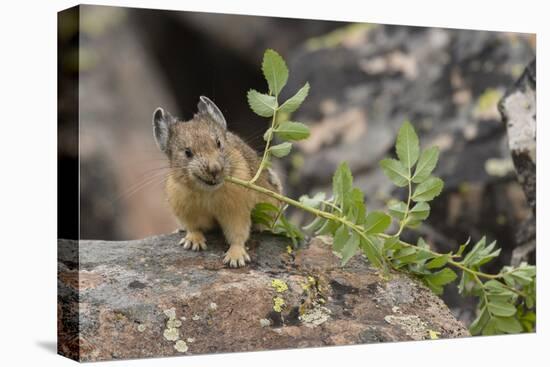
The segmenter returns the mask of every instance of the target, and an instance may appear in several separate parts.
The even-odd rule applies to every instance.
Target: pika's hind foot
[[[226,253],[224,258],[223,263],[233,268],[242,267],[246,266],[246,262],[250,262],[251,260],[244,246],[231,245]]]
[[[179,243],[179,245],[182,245],[184,249],[190,249],[194,251],[205,250],[207,248],[206,244],[206,240],[202,232],[198,231],[188,231],[186,235]]]

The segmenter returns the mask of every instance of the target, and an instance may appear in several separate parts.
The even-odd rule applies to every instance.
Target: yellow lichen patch
[[[286,250],[289,255],[292,254],[293,250],[291,245],[287,245]]]
[[[280,313],[285,304],[285,302],[283,298],[277,296],[273,298],[274,305],[273,306],[273,310]]]
[[[181,340],[179,340],[175,343],[174,347],[177,351],[183,353],[187,352],[188,348],[188,346],[185,341]]]
[[[271,285],[275,290],[277,293],[281,293],[287,291],[288,289],[288,285],[283,281],[279,279],[273,279],[271,283]]]
[[[302,283],[302,285],[301,285],[303,290],[307,290],[311,288],[316,285],[316,280],[312,276],[308,276],[307,278],[307,282],[306,283]]]
[[[429,336],[430,339],[434,340],[439,339],[439,335],[442,333],[429,329],[431,330],[428,330]]]

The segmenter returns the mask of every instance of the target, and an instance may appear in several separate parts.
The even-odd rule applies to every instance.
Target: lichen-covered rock
[[[523,261],[528,261],[533,264],[536,260],[536,128],[536,60],[532,61],[515,84],[499,102],[499,109],[507,129],[508,142],[518,180],[522,187],[532,211],[532,215],[522,223],[516,235],[516,239],[519,244],[512,253],[511,264],[516,265]]]
[[[454,318],[443,302],[421,283],[402,274],[394,273],[385,278],[358,256],[343,269],[323,238],[314,238],[304,247],[289,253],[287,239],[267,234],[254,234],[249,243],[252,262],[250,266],[237,270],[225,268],[221,261],[224,248],[222,236],[215,234],[208,235],[209,249],[205,252],[184,251],[177,243],[183,234],[172,234],[125,242],[59,240],[58,280],[59,354],[83,361],[259,350],[429,339],[435,334],[444,339],[469,335],[463,325]]]
[[[521,184],[534,213],[536,206],[536,61],[533,61],[525,70],[520,78],[501,100],[499,104],[499,109],[507,128],[508,137],[508,141],[514,164],[518,176],[518,180]]]

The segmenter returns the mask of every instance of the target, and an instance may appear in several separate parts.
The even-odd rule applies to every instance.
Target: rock
[[[237,270],[225,268],[221,262],[224,246],[220,233],[208,234],[209,249],[204,252],[185,251],[177,245],[182,233],[122,242],[59,240],[58,257],[58,348],[60,354],[82,361],[245,351],[428,339],[434,332],[444,339],[470,335],[464,326],[454,318],[443,302],[421,283],[400,273],[392,273],[384,279],[358,255],[343,269],[322,238],[315,238],[302,248],[288,253],[286,239],[268,234],[253,234],[249,244],[252,261],[250,266]]]
[[[525,70],[522,75],[512,88],[508,90],[506,94],[501,100],[499,104],[499,109],[502,115],[503,120],[507,128],[509,146],[518,178],[527,197],[529,203],[533,209],[533,213],[536,214],[536,61],[534,60]]]
[[[345,24],[344,22],[272,17],[255,16],[231,14],[223,14],[192,12],[175,12],[174,16],[184,28],[189,28],[207,40],[204,41],[229,49],[251,64],[256,64],[262,59],[265,49],[270,48],[277,50],[280,54],[285,54],[291,49],[301,44],[306,39],[328,32]]]
[[[347,161],[353,173],[356,185],[361,188],[371,209],[384,208],[389,198],[404,199],[407,191],[394,186],[383,174],[377,163],[383,158],[395,156],[394,147],[397,131],[405,120],[410,120],[419,134],[422,147],[439,146],[440,157],[434,174],[445,181],[444,192],[431,203],[430,217],[417,232],[404,231],[405,239],[416,242],[419,233],[440,252],[452,251],[469,238],[478,239],[485,235],[502,247],[501,257],[484,267],[488,272],[498,272],[503,265],[509,265],[513,250],[519,245],[515,235],[531,210],[515,174],[505,129],[498,110],[498,102],[535,55],[534,35],[449,29],[380,25],[358,25],[343,28],[337,38],[333,33],[326,36],[331,42],[306,43],[290,54],[289,66],[292,73],[286,90],[290,93],[308,81],[311,86],[310,95],[291,119],[306,123],[311,129],[311,136],[303,142],[299,142],[288,160],[285,190],[291,197],[331,190],[331,177],[341,161]],[[464,298],[458,296],[447,303],[460,312]],[[295,212],[292,218],[301,222],[308,220],[302,212]],[[466,319],[473,320],[471,313]]]
[[[436,174],[445,178],[447,191],[456,190],[466,183],[486,186],[512,176],[505,160],[509,158],[505,130],[496,105],[506,89],[519,75],[517,70],[527,63],[534,54],[528,38],[493,32],[377,25],[358,25],[341,30],[339,42],[323,47],[313,47],[308,43],[293,52],[289,62],[294,77],[289,81],[288,91],[294,91],[308,80],[311,86],[310,94],[304,104],[292,118],[307,123],[311,128],[311,137],[300,143],[298,164],[291,167],[288,185],[298,194],[329,188],[333,173],[340,162],[347,161],[371,203],[381,202],[394,192],[389,181],[378,178],[378,161],[393,153],[396,133],[404,120],[411,120],[419,134],[423,146],[439,146],[441,154]]]
[[[524,260],[534,264],[536,260],[536,60],[533,60],[525,70],[521,77],[499,102],[499,109],[507,129],[508,142],[518,180],[532,209],[532,215],[522,222],[521,226],[516,234],[516,239],[519,244],[512,252],[511,265],[517,265]]]
[[[162,172],[166,172],[166,163],[151,137],[151,116],[155,108],[161,106],[177,114],[177,105],[155,60],[145,47],[132,21],[130,9],[116,7],[81,5],[79,9],[80,15],[80,33],[79,42],[76,49],[80,50],[78,82],[78,105],[79,136],[78,159],[80,170],[79,177],[80,238],[100,238],[114,240],[145,237],[155,233],[171,231],[177,226],[172,215],[163,201]],[[154,216],[147,214],[153,212]]]

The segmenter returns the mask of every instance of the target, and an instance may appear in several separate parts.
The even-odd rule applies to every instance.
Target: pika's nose
[[[216,162],[217,163],[210,163],[208,166],[208,171],[209,173],[214,179],[218,179],[222,172],[222,168],[220,164]]]

